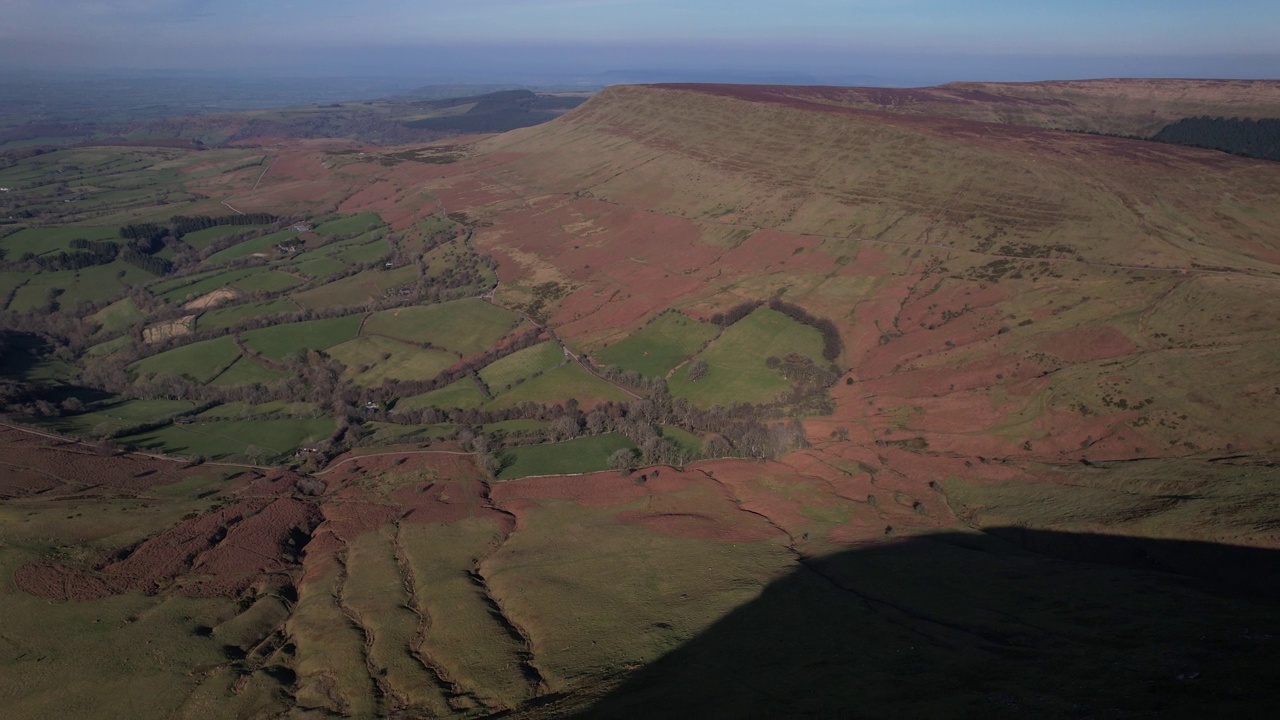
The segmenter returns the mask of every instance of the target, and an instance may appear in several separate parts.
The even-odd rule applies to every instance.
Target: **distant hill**
[[[836,87],[778,85],[752,86],[750,95],[758,99],[911,114],[1150,138],[1164,126],[1188,117],[1202,116],[1257,119],[1280,117],[1280,80],[1260,80],[1101,79],[1097,80],[1020,83],[960,82],[924,88]],[[710,92],[732,92],[733,86],[699,86]],[[663,87],[687,87],[669,84]]]
[[[480,133],[501,132],[546,122],[585,102],[586,96],[572,95],[543,96],[527,90],[517,89],[497,92],[475,97],[442,100],[424,103],[428,107],[442,109],[470,105],[464,114],[419,119],[402,123],[407,127],[439,131],[474,132]]]
[[[510,89],[484,94],[428,99],[411,99],[434,92],[448,95],[449,89],[431,86],[400,96],[382,99],[304,105],[281,108],[151,119],[116,123],[27,123],[0,130],[0,148],[41,145],[57,146],[82,142],[147,144],[159,142],[169,144],[176,140],[198,141],[213,146],[253,138],[341,138],[386,145],[428,142],[461,133],[494,133],[543,123],[582,103],[590,93],[539,94],[525,89]],[[458,86],[454,91],[472,90],[475,86]]]

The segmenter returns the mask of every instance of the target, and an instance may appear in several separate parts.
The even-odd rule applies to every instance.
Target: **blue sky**
[[[576,0],[200,0],[4,0],[0,5],[0,67],[19,71],[64,68],[200,69],[275,74],[434,73],[461,80],[511,73],[583,74],[643,68],[807,74],[820,78],[847,75],[929,76],[928,80],[1151,75],[1276,77],[1280,72],[1280,2],[1255,0],[1075,0],[1069,3],[1026,0]]]

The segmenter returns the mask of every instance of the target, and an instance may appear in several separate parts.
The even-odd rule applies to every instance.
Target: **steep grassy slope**
[[[959,82],[925,88],[867,88],[780,86],[749,87],[748,92],[778,101],[895,112],[899,113],[1143,137],[1151,137],[1162,127],[1185,117],[1202,116],[1260,119],[1280,117],[1280,81],[1264,80],[1140,79],[1135,78],[1017,83]],[[730,86],[718,89],[729,94],[737,94],[746,88]],[[658,87],[693,87],[705,92],[709,86],[662,85]]]
[[[439,389],[407,385],[395,410],[564,402],[582,426],[536,417],[499,422],[454,412],[396,426],[373,414],[363,428],[407,444],[462,431],[428,449],[356,447],[312,478],[250,470],[212,483],[44,438],[5,439],[0,528],[0,609],[29,620],[0,640],[0,699],[32,717],[65,715],[36,647],[49,646],[56,669],[85,674],[70,708],[99,691],[113,710],[130,693],[170,681],[175,703],[150,714],[567,717],[723,716],[1044,716],[1263,715],[1275,702],[1280,444],[1280,320],[1280,166],[1204,151],[1075,134],[780,100],[749,89],[613,88],[557,121],[457,149],[448,163],[379,163],[298,143],[284,147],[259,189],[245,182],[236,206],[270,209],[284,198],[328,197],[349,213],[377,211],[396,233],[412,234],[415,218],[444,210],[473,230],[456,242],[494,255],[500,285],[485,299],[381,310],[357,329],[361,314],[314,322],[348,323],[347,346],[280,334],[298,323],[240,333],[242,342],[278,358],[306,345],[410,374],[437,345],[470,356],[536,317],[546,340]],[[708,361],[707,383],[756,352],[822,355],[820,331],[797,322],[794,334],[756,332],[732,310],[777,297],[839,328],[829,405],[796,419],[809,446],[772,460],[716,460],[561,476],[507,477],[590,471],[631,440],[604,433],[558,445],[504,448],[507,473],[485,477],[470,432],[589,428],[594,400],[613,400],[593,421],[658,412],[647,385],[614,387],[569,356],[600,355],[659,374],[691,354]],[[142,638],[176,659],[144,685],[113,686],[100,669]],[[712,342],[636,331],[668,308],[721,329]],[[105,642],[38,639],[45,626],[96,631]],[[679,443],[723,444],[717,428],[699,427],[701,437],[669,433]],[[237,421],[222,414],[183,426],[193,433]],[[423,344],[399,360],[391,341]],[[141,563],[178,556],[163,574]],[[321,360],[316,354],[307,381],[323,382]],[[122,529],[115,511],[147,521]],[[687,364],[669,375],[677,396]],[[62,604],[74,589],[94,596]]]
[[[613,87],[557,123],[507,134],[484,147],[528,155],[506,167],[540,187],[687,218],[716,227],[770,228],[836,239],[872,239],[918,246],[1021,257],[1043,257],[1140,266],[1190,267],[1196,264],[1272,271],[1280,256],[1271,228],[1280,220],[1280,189],[1274,164],[1231,158],[1220,153],[1124,140],[942,118],[890,114],[806,103],[796,107],[734,87],[734,97],[710,90]]]

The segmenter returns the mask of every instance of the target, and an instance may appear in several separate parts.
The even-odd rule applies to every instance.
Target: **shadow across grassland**
[[[634,672],[595,700],[563,698],[528,715],[573,715],[587,718],[704,717],[1260,717],[1280,706],[1280,609],[1274,592],[1280,585],[1280,552],[1211,544],[1003,528],[987,534],[952,532],[913,538],[803,561],[798,569],[675,650]]]

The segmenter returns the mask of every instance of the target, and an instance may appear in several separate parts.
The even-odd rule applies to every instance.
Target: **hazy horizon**
[[[188,0],[67,0],[57,3],[14,0],[0,13],[0,74],[23,77],[74,74],[209,74],[227,77],[393,77],[432,82],[499,82],[605,84],[610,75],[664,76],[677,79],[916,85],[962,80],[1023,81],[1107,77],[1280,78],[1280,54],[1274,48],[1280,5],[1252,0],[1221,3],[1211,9],[1191,1],[1107,3],[1091,0],[1066,6],[1033,7],[1003,0],[959,4],[935,0],[801,0],[784,7],[760,2],[702,2],[694,9],[666,0],[479,0],[465,4],[396,0],[368,3],[356,14],[348,4],[325,0],[309,3]]]

